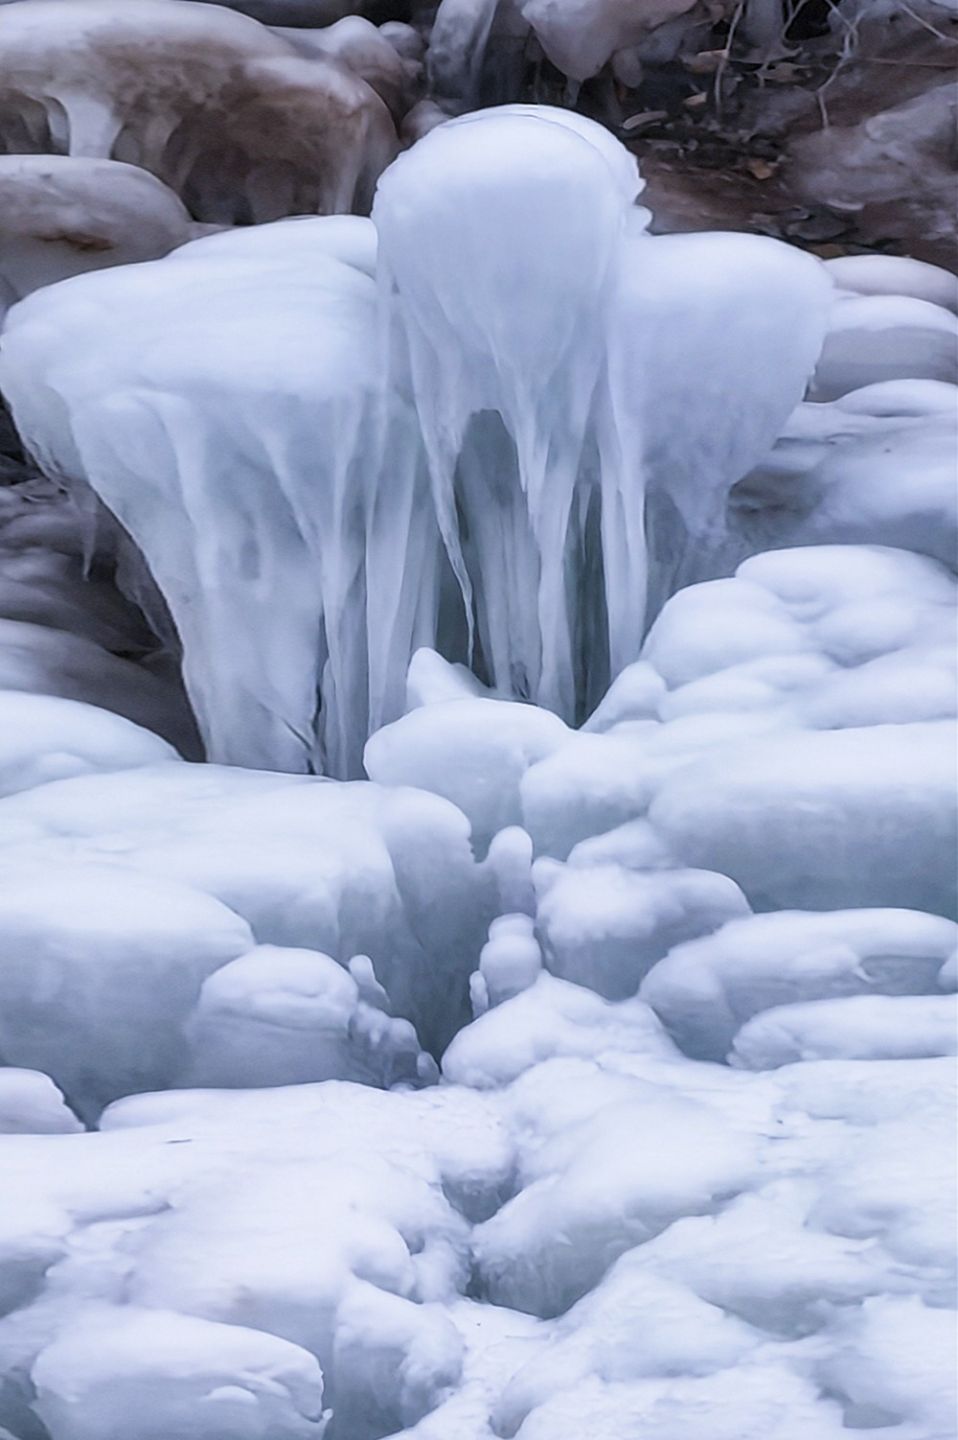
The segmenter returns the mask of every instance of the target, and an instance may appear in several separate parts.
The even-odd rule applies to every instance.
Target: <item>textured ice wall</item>
[[[166,598],[184,644],[186,680],[212,759],[255,765],[356,775],[364,737],[401,712],[408,659],[424,643],[477,668],[497,689],[579,720],[643,643],[648,599],[654,609],[724,544],[727,490],[767,452],[802,393],[821,350],[832,286],[819,262],[770,240],[736,235],[649,237],[634,159],[601,128],[564,112],[513,106],[444,124],[393,165],[378,190],[373,227],[340,219],[300,221],[197,241],[163,262],[57,285],[17,308],[6,333],[0,375],[26,439],[50,473],[91,485],[135,539]]]

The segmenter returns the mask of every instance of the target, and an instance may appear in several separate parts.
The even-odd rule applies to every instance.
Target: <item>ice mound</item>
[[[481,1090],[495,1088],[515,1080],[531,1066],[556,1057],[597,1056],[608,1050],[667,1055],[674,1052],[667,1036],[647,1004],[634,999],[614,1005],[585,988],[543,973],[527,988],[476,1019],[471,1025],[460,1031],[443,1056],[442,1071],[447,1080]]]
[[[326,1428],[321,1371],[315,1360],[300,1348],[272,1335],[154,1309],[94,1305],[77,1317],[77,1327],[53,1342],[40,1356],[31,1375],[37,1390],[36,1411],[53,1436],[66,1440],[129,1440],[132,1416],[138,1440],[207,1440],[214,1432],[219,1440],[266,1440],[281,1435],[293,1440],[321,1440]]]
[[[802,404],[788,423],[769,457],[731,491],[729,523],[734,539],[729,556],[797,544],[849,542],[892,545],[929,555],[954,568],[958,562],[958,516],[952,464],[958,430],[958,387],[940,381],[907,379],[867,385],[833,401]]]
[[[941,968],[958,943],[958,926],[943,917],[906,911],[861,909],[814,914],[783,911],[733,921],[707,937],[676,946],[647,976],[640,991],[685,1052],[701,1059],[724,1059],[741,1027],[762,1011],[777,1007],[784,1024],[787,1011],[806,1002],[873,994],[889,996],[937,994]],[[892,1007],[904,1026],[906,1013]]]
[[[814,399],[829,401],[867,385],[899,379],[924,379],[955,384],[958,380],[958,316],[933,302],[904,295],[843,295],[834,308],[825,345],[810,389]]]
[[[83,1129],[82,1125],[65,1104],[62,1094],[46,1074],[5,1065],[0,1071],[0,1134],[21,1134],[70,1133]]]
[[[737,885],[724,874],[678,867],[644,872],[615,863],[597,863],[589,866],[539,867],[537,924],[547,965],[554,974],[595,991],[609,999],[623,999],[635,994],[644,975],[674,946],[749,913],[748,903]]]
[[[438,1055],[469,1015],[468,982],[499,901],[500,873],[507,881],[511,868],[493,855],[485,866],[475,863],[465,817],[447,801],[420,791],[362,783],[346,784],[208,766],[169,764],[47,784],[3,801],[0,840],[18,860],[42,870],[62,863],[65,881],[73,876],[81,905],[83,876],[97,866],[113,866],[103,878],[104,894],[126,886],[189,888],[248,939],[246,944],[222,955],[216,969],[258,944],[318,951],[346,966],[358,956],[354,992],[344,976],[350,1010],[383,987],[393,1014],[412,1022],[424,1047]],[[369,1045],[381,1025],[386,1067],[390,1051],[407,1052],[409,1035],[363,1011]],[[216,1025],[220,1002],[229,1007],[227,978],[207,992],[202,1022]],[[254,963],[265,985],[270,956],[261,952]],[[141,1019],[131,1018],[126,1044],[134,1046]],[[192,974],[191,1005],[207,973]],[[297,982],[290,971],[289,1005],[295,1009]],[[81,950],[74,961],[81,972],[93,959]],[[280,987],[284,954],[278,953],[276,982]],[[256,1030],[255,1000],[247,1023]],[[243,972],[232,971],[240,995]],[[64,899],[63,924],[71,912]]]
[[[328,1434],[341,1440],[373,1440],[413,1424],[458,1384],[464,1346],[443,1306],[465,1287],[468,1220],[489,1212],[508,1183],[512,1147],[500,1119],[477,1097],[458,1091],[387,1095],[351,1085],[304,1086],[259,1092],[183,1092],[128,1101],[108,1112],[99,1136],[6,1136],[0,1274],[24,1276],[25,1289],[7,1301],[0,1329],[5,1385],[0,1391],[0,1418],[17,1430],[38,1412],[55,1436],[235,1437],[322,1435],[324,1408],[334,1411]],[[83,1151],[45,1149],[48,1139],[79,1140]],[[128,1430],[142,1406],[148,1408],[143,1430]]]
[[[842,1058],[877,1059],[914,1058],[958,1054],[958,1004],[953,996],[898,996],[861,995],[830,1000],[776,1006],[749,1020],[735,1036],[729,1058],[732,1064],[752,1069],[765,1069],[799,1060]]]
[[[367,973],[376,985],[368,960],[351,963],[354,974],[320,952],[261,946],[218,970],[205,980],[186,1030],[191,1053],[182,1082],[191,1087],[286,1085],[331,1079],[353,1080],[386,1088],[400,1081],[414,1083],[435,1077],[435,1062],[419,1050],[415,1031],[408,1021],[391,1018],[378,1003],[369,1003],[371,987],[363,983]]]
[[[351,776],[360,773],[362,739],[402,713],[408,660],[424,644],[476,668],[501,692],[580,720],[640,648],[647,616],[722,545],[728,489],[764,456],[800,397],[820,351],[832,286],[819,262],[770,240],[740,235],[649,237],[634,159],[600,127],[563,111],[509,106],[441,125],[390,167],[377,192],[373,229],[338,219],[299,221],[198,241],[151,265],[74,279],[21,302],[6,327],[0,377],[26,441],[49,475],[92,487],[137,542],[179,628],[187,685],[211,759]],[[222,544],[197,542],[214,509]],[[702,377],[722,373],[721,394]]]
[[[210,973],[251,948],[253,935],[242,919],[212,897],[186,887],[106,865],[19,865],[8,860],[0,910],[0,1050],[7,1063],[40,1069],[52,1077],[83,1116],[93,1116],[117,1095],[169,1085],[185,1055],[180,1028],[196,1002],[202,982]]]

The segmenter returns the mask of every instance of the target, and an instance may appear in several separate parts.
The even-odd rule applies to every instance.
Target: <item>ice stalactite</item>
[[[440,125],[392,166],[380,184],[372,220],[302,220],[198,240],[161,262],[55,285],[16,308],[4,337],[1,379],[28,443],[50,474],[90,484],[138,544],[170,608],[183,645],[185,678],[211,758],[247,765],[358,775],[364,738],[403,711],[408,660],[422,644],[469,665],[497,689],[579,721],[622,667],[637,659],[648,620],[674,589],[710,574],[725,542],[727,491],[767,453],[802,394],[821,350],[832,286],[820,262],[769,239],[732,235],[650,237],[635,159],[600,127],[564,111],[509,106]]]

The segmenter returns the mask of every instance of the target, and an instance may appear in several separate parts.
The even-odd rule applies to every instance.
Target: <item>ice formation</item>
[[[0,188],[19,199],[0,229],[0,267],[14,303],[0,339],[0,381],[41,476],[10,446],[14,483],[0,497],[0,1440],[880,1440],[950,1440],[954,1424],[956,959],[955,512],[949,473],[955,286],[939,270],[881,256],[822,263],[773,242],[740,236],[650,236],[634,162],[603,130],[567,113],[518,107],[469,116],[431,130],[383,176],[372,216],[304,217],[190,238],[176,198],[121,156],[0,158]],[[356,70],[399,118],[421,56],[401,23],[374,35],[362,22],[266,39]],[[188,0],[130,0],[125,23],[239,42],[254,21]],[[520,7],[557,45],[573,15],[614,48],[638,12],[608,4]],[[341,5],[249,0],[232,7],[283,27],[343,20]],[[94,176],[101,252],[41,235],[66,212],[87,225]],[[55,0],[0,5],[23,40]],[[82,118],[105,103],[92,68],[66,100]],[[210,761],[201,763],[174,670],[180,658]],[[83,35],[99,0],[74,0],[63,37]],[[440,15],[478,23],[492,8],[444,1]]]
[[[832,288],[817,261],[757,237],[647,236],[634,159],[598,127],[561,112],[519,107],[467,117],[436,129],[391,167],[378,192],[373,221],[306,220],[198,241],[156,265],[89,277],[20,305],[7,328],[0,376],[26,440],[50,473],[92,486],[138,543],[180,629],[187,686],[212,760],[357,775],[362,737],[400,714],[408,660],[423,643],[482,668],[494,687],[576,720],[640,649],[646,619],[674,589],[710,572],[724,546],[727,492],[769,448],[804,389],[821,348]],[[208,545],[203,520],[228,494],[230,542]],[[278,578],[296,576],[292,605]]]

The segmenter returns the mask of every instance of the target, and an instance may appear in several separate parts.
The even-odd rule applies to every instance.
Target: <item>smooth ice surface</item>
[[[83,877],[94,864],[112,867],[103,879],[104,894],[128,883],[148,887],[186,887],[248,941],[220,958],[221,965],[260,944],[320,951],[345,966],[357,956],[367,957],[395,1012],[415,1025],[423,1045],[441,1050],[468,1015],[468,982],[498,903],[499,881],[493,864],[477,865],[470,846],[468,821],[450,802],[420,791],[361,783],[347,784],[220,767],[170,764],[47,784],[6,801],[0,836],[17,860],[29,861],[36,875],[62,861],[65,883],[75,884],[80,904]],[[135,927],[136,908],[124,902],[130,925]],[[71,912],[64,895],[61,907],[65,925]],[[207,976],[190,971],[197,989]],[[442,889],[436,896],[436,873],[442,874]]]
[[[11,794],[40,784],[89,772],[112,771],[176,759],[172,747],[152,733],[109,711],[56,696],[29,694],[13,690],[0,691],[0,795]]]
[[[207,975],[251,947],[253,935],[242,918],[208,895],[173,882],[139,875],[116,866],[84,864],[18,866],[8,861],[0,906],[0,1051],[7,1063],[46,1070],[84,1115],[95,1115],[104,1104],[122,1094],[170,1084],[183,1048],[180,1030]]]
[[[298,1347],[273,1336],[155,1309],[94,1305],[77,1316],[75,1329],[46,1348],[31,1373],[37,1391],[36,1410],[54,1435],[65,1440],[129,1440],[131,1422],[139,1440],[192,1440],[216,1434],[219,1440],[270,1440],[283,1434],[291,1440],[320,1440],[326,1429],[322,1408],[322,1374],[314,1359]]]

